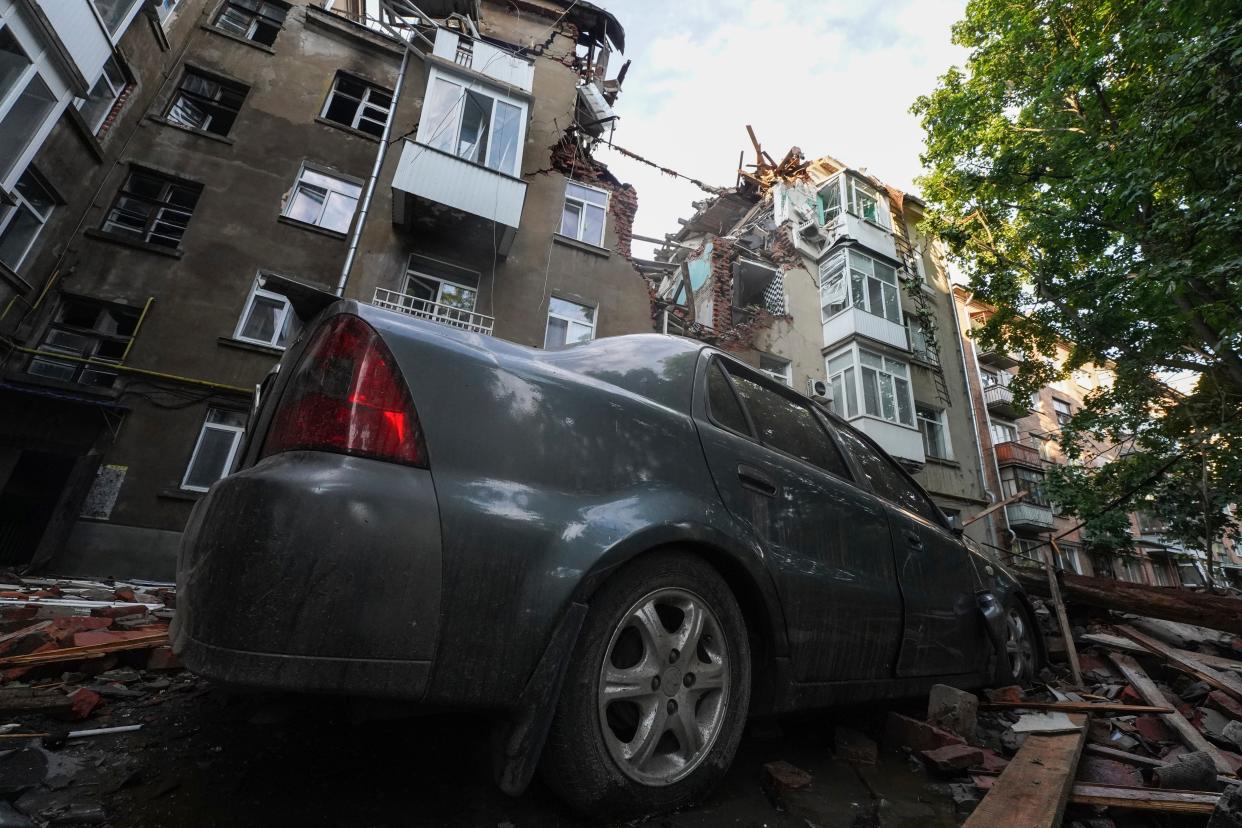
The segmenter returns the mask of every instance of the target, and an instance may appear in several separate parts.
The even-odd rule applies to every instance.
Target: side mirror
[[[964,528],[961,524],[959,515],[945,515],[950,529],[955,536],[961,537],[964,533]]]

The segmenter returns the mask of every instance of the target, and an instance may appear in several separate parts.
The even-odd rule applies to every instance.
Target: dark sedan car
[[[721,777],[735,753],[747,715],[922,693],[937,681],[964,687],[1031,678],[1042,655],[1026,599],[1011,575],[969,549],[919,485],[870,440],[808,399],[701,342],[652,334],[609,338],[554,351],[532,349],[350,301],[295,291],[294,307],[313,320],[263,385],[237,471],[214,485],[194,510],[180,553],[175,646],[189,668],[212,679],[244,686],[385,697],[496,713],[497,779],[508,792],[521,792],[539,764],[549,784],[576,807],[655,810],[689,803]]]

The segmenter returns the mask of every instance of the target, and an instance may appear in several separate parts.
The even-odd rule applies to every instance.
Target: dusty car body
[[[972,687],[1032,671],[1039,656],[1037,636],[1015,634],[1013,624],[1031,626],[1029,609],[1016,581],[992,561],[971,552],[922,490],[866,438],[810,401],[700,342],[652,334],[607,338],[552,352],[533,349],[353,302],[301,298],[304,315],[318,314],[265,383],[235,472],[214,485],[197,506],[186,530],[179,565],[175,647],[191,671],[243,686],[364,695],[497,711],[505,728],[498,755],[501,785],[512,792],[525,787],[568,694],[584,693],[599,674],[599,728],[608,743],[607,663],[582,668],[584,637],[594,622],[615,641],[641,609],[600,622],[592,606],[612,580],[669,553],[689,559],[684,577],[669,573],[647,608],[702,615],[720,645],[747,668],[714,679],[729,692],[691,687],[695,668],[708,686],[709,647],[683,656],[657,628],[644,656],[625,668],[658,688],[633,690],[640,731],[653,716],[673,723],[678,702],[688,723],[674,741],[701,749],[645,768],[627,768],[626,729],[598,754],[622,767],[617,785],[649,787],[670,806],[702,792],[683,777],[711,777],[722,761],[703,752],[726,746],[723,713],[790,710],[923,692],[937,681]],[[368,370],[398,399],[340,438],[299,435],[311,423],[345,417],[321,391],[346,376],[349,405],[378,391],[357,388]],[[769,404],[777,417],[794,416],[803,443],[781,446],[783,425],[758,422]],[[348,443],[363,428],[387,429],[404,405],[410,416],[360,452]],[[364,340],[369,355],[346,365],[338,352]],[[727,629],[733,598],[745,627],[740,639]],[[719,703],[698,722],[684,708],[705,709],[705,695]],[[579,796],[585,808],[621,794]],[[712,601],[710,584],[718,580],[730,595]]]

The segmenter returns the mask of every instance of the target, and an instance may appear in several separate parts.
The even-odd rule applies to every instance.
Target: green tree
[[[1035,389],[1087,362],[1116,365],[1115,386],[1096,394],[1060,435],[1066,454],[1081,463],[1056,473],[1050,485],[1067,509],[1097,522],[1104,536],[1119,530],[1119,515],[1139,506],[1165,519],[1173,535],[1201,550],[1240,530],[1227,506],[1242,499],[1242,70],[1242,3],[1205,0],[1030,0],[970,0],[953,38],[971,51],[965,69],[951,68],[913,108],[926,130],[924,194],[931,206],[926,228],[943,238],[980,297],[1000,310],[978,334],[985,345],[1033,354],[1054,353],[1057,341],[1073,344],[1066,364],[1026,359],[1015,385],[1019,394]],[[1089,462],[1092,439],[1118,445],[1102,466]],[[1162,380],[1186,371],[1198,379],[1180,394]]]

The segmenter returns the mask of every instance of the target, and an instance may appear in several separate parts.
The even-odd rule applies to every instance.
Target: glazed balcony
[[[494,324],[494,318],[480,313],[456,307],[441,304],[417,297],[377,287],[372,301],[373,305],[459,329],[491,336]]]

